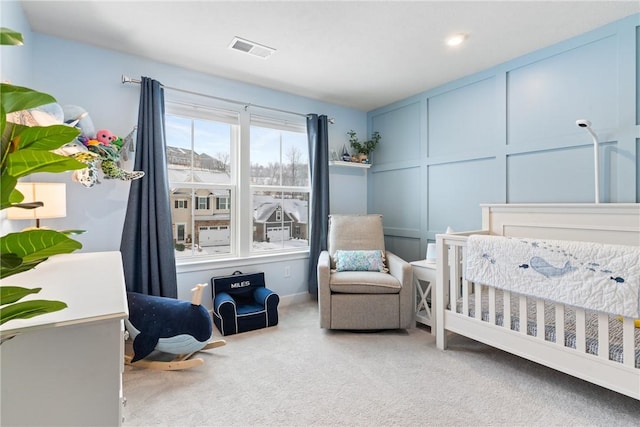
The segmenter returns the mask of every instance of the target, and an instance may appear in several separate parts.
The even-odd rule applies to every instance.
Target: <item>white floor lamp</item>
[[[599,194],[599,143],[598,138],[594,131],[592,130],[590,121],[585,119],[580,119],[576,121],[576,125],[582,128],[586,128],[591,135],[593,139],[594,149],[594,160],[595,182],[595,204],[599,203],[600,199]]]

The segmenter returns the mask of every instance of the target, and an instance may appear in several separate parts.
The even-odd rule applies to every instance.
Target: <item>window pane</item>
[[[303,133],[256,126],[251,126],[250,138],[251,184],[264,185],[309,186],[307,135]]]
[[[226,184],[230,184],[232,172],[230,162],[232,125],[225,123],[167,115],[165,116],[167,147],[167,159],[170,182],[196,182]]]
[[[193,193],[192,197],[203,209],[197,209],[193,214],[190,210],[173,207],[172,212],[172,219],[176,227],[174,227],[174,238],[176,242],[176,258],[195,256],[202,256],[218,254],[227,254],[231,252],[231,235],[233,228],[231,221],[230,203],[231,199],[231,189],[210,188],[179,189],[172,194],[172,198],[177,197],[184,197],[185,193]],[[219,198],[228,201],[226,206],[222,206],[214,201]]]
[[[252,247],[253,251],[263,251],[287,249],[302,248],[308,247],[308,205],[309,195],[305,192],[254,191],[252,195],[253,217],[253,242]]]
[[[223,123],[201,120],[194,120],[194,150],[197,154],[194,166],[195,174],[201,182],[223,184],[227,184],[231,183],[230,155],[231,151],[231,125]]]
[[[176,258],[180,258],[230,253],[232,236],[234,229],[231,216],[232,173],[231,156],[234,133],[234,125],[198,117],[184,117],[168,114],[165,117],[167,144],[167,155],[173,228],[176,253]]]
[[[230,200],[231,196],[230,190],[226,189],[199,189],[195,192],[201,195],[200,200],[207,200],[206,209],[197,210],[194,217],[195,223],[196,235],[195,240],[198,252],[196,255],[207,255],[225,253],[230,253],[232,224],[231,223],[231,213],[229,207],[220,209],[215,201],[218,198]]]
[[[309,170],[308,143],[306,134],[290,132],[282,132],[283,170],[283,185],[290,186],[309,186]]]
[[[171,170],[176,169],[180,170],[190,167],[192,162],[191,155],[191,136],[192,132],[191,125],[191,119],[167,115],[165,118],[165,132],[167,144],[167,160],[168,166],[170,173],[169,180],[172,181]]]

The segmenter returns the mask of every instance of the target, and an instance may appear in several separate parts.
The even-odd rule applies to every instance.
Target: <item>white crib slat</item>
[[[542,340],[546,339],[545,338],[545,319],[544,300],[538,299],[536,302],[536,325],[537,329],[536,333],[536,337]]]
[[[608,315],[603,313],[598,313],[598,355],[600,358],[609,359],[609,319]]]
[[[623,364],[630,367],[634,367],[635,363],[634,352],[634,319],[625,317],[623,320]]]
[[[556,304],[555,307],[555,321],[556,339],[556,343],[562,346],[565,346],[565,309],[564,305]]]
[[[481,295],[483,290],[483,286],[479,284],[475,283],[474,285],[475,303],[475,318],[480,320],[482,315],[482,300]]]
[[[462,280],[462,295],[463,301],[462,308],[462,312],[465,316],[469,316],[469,296],[470,282],[466,280]]]
[[[489,292],[489,323],[493,325],[495,325],[495,311],[496,313],[495,303],[496,297],[495,299],[496,290],[493,286],[488,288]]]
[[[576,337],[576,349],[582,353],[586,352],[586,344],[585,321],[585,310],[580,308],[576,308],[575,311],[576,317],[575,319],[576,329],[575,333]]]
[[[519,332],[526,335],[527,333],[528,316],[527,307],[527,300],[525,296],[519,295],[519,316],[520,328]]]
[[[449,268],[450,272],[449,279],[450,277],[449,283],[450,287],[449,292],[449,306],[451,311],[456,312],[457,310],[457,303],[458,293],[457,284],[460,270],[459,269],[460,261],[459,263],[460,249],[458,246],[451,246],[449,249]]]
[[[510,292],[508,291],[503,291],[503,314],[504,312],[503,321],[503,326],[510,330],[511,328],[511,311]]]

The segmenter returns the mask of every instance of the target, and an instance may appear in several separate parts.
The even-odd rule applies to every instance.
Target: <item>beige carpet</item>
[[[640,426],[640,402],[461,337],[451,337],[449,351],[438,351],[428,328],[374,333],[357,333],[319,329],[317,306],[312,302],[280,308],[280,324],[275,327],[225,337],[228,345],[199,354],[206,360],[204,365],[187,371],[161,372],[126,366],[124,374],[125,426],[250,426],[254,425],[315,426],[349,425],[358,426],[482,426],[486,425],[557,426]],[[214,327],[214,338],[221,338]]]

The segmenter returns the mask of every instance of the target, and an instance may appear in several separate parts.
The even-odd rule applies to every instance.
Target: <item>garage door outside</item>
[[[267,227],[267,237],[270,242],[279,241],[283,241],[290,240],[290,227]]]

